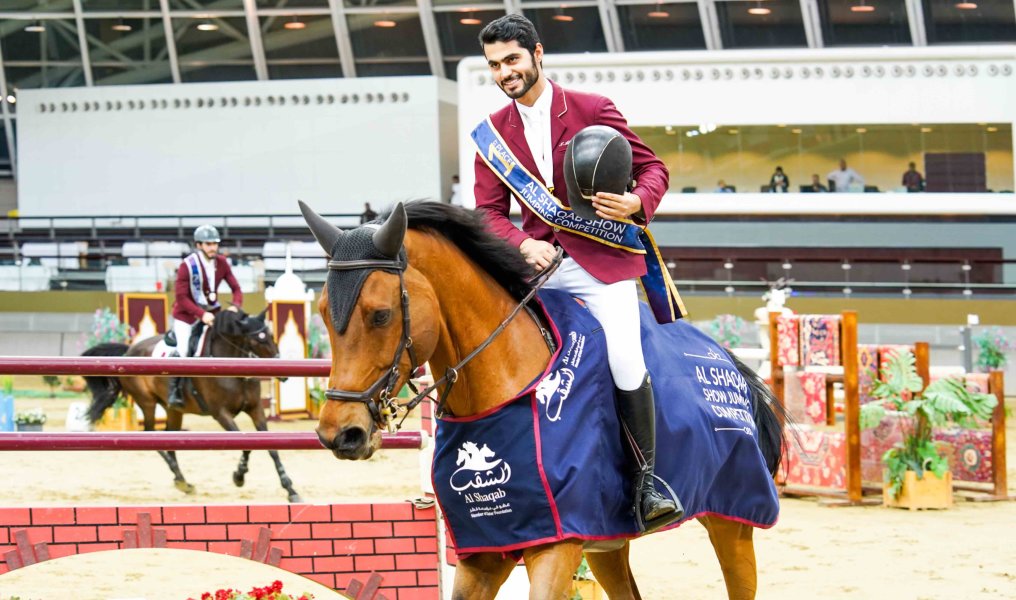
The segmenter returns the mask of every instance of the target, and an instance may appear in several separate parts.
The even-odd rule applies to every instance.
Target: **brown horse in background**
[[[144,431],[155,431],[155,409],[159,404],[167,411],[165,431],[180,431],[184,413],[212,416],[226,431],[240,431],[234,419],[239,413],[247,413],[258,431],[267,431],[267,420],[261,400],[261,382],[255,378],[219,377],[195,377],[181,381],[185,404],[183,411],[167,409],[168,381],[166,377],[146,376],[96,377],[84,377],[92,395],[88,416],[93,423],[101,419],[104,412],[122,395],[129,395],[142,411]],[[236,310],[226,310],[219,313],[206,336],[208,340],[200,356],[211,356],[221,358],[270,358],[278,356],[278,350],[264,312],[255,316]],[[85,351],[82,356],[111,356],[150,357],[155,347],[165,336],[161,335],[139,341],[130,346],[119,343],[100,344]],[[186,481],[178,465],[175,451],[158,451],[173,472],[175,487],[188,494],[195,492],[194,486]],[[290,503],[302,501],[283,466],[276,450],[270,452],[283,487],[287,492]],[[244,451],[232,479],[237,487],[244,486],[250,451]]]
[[[516,250],[487,233],[479,214],[438,203],[420,202],[397,206],[384,223],[343,233],[301,203],[308,225],[330,258],[330,270],[361,273],[327,284],[318,306],[329,331],[333,362],[329,381],[329,401],[322,407],[317,434],[338,459],[367,459],[380,447],[381,433],[391,420],[392,397],[407,380],[413,366],[428,360],[437,378],[487,339],[531,288],[532,271]],[[444,409],[457,417],[467,417],[492,409],[518,393],[543,372],[552,355],[535,319],[521,313],[481,352],[458,372],[456,382],[445,400]],[[706,527],[720,563],[730,598],[753,599],[756,589],[756,570],[751,525],[706,515],[698,520]],[[531,585],[530,598],[566,598],[583,552],[583,541],[572,539],[522,550]],[[493,598],[516,564],[514,557],[497,552],[473,554],[461,560],[456,571],[453,598]],[[609,550],[587,554],[588,563],[611,599],[640,598],[628,561],[628,540],[620,540]],[[782,440],[779,422],[766,402],[768,393],[755,375],[750,376],[761,450],[772,473],[779,462]],[[368,259],[341,260],[370,245]]]

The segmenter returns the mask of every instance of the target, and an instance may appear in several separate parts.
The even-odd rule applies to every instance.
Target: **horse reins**
[[[399,276],[402,317],[402,333],[391,364],[370,387],[360,392],[348,391],[329,388],[324,394],[327,400],[361,402],[367,407],[375,424],[390,431],[398,430],[410,412],[440,386],[445,386],[438,396],[436,412],[439,417],[445,413],[444,407],[451,390],[458,379],[461,369],[492,343],[531,300],[559,266],[563,257],[563,250],[559,247],[550,264],[533,279],[531,289],[489,336],[472,351],[455,365],[447,368],[443,376],[422,390],[418,390],[411,380],[412,375],[420,365],[417,361],[410,332],[411,328],[408,291],[405,284],[404,272],[408,265],[408,260],[360,260],[340,261],[330,260],[327,265],[329,270],[344,270],[377,269],[396,270]],[[399,404],[392,394],[400,376],[399,366],[403,353],[408,353],[410,362],[410,375],[407,383],[415,396],[404,404]],[[401,410],[405,412],[397,424],[389,420]],[[372,397],[380,390],[377,401]]]

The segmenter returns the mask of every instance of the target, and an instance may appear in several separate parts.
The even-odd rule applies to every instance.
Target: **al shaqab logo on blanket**
[[[469,489],[481,489],[506,483],[511,479],[511,468],[509,464],[501,459],[492,460],[496,453],[485,444],[480,448],[475,442],[466,441],[458,451],[456,462],[458,469],[452,473],[449,482],[452,489],[460,493]]]

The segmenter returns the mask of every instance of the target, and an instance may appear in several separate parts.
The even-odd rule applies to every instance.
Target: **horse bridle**
[[[328,388],[324,394],[327,400],[361,402],[367,407],[375,425],[390,432],[399,430],[408,414],[433,391],[444,383],[444,389],[439,393],[436,412],[438,416],[442,416],[448,395],[458,379],[460,370],[498,337],[523,308],[527,305],[560,264],[564,252],[559,248],[550,265],[536,276],[531,289],[512,311],[488,337],[456,365],[448,368],[443,376],[422,390],[418,390],[411,380],[412,375],[420,365],[417,361],[410,332],[411,328],[409,298],[404,275],[408,260],[403,253],[399,253],[400,258],[390,260],[376,259],[340,261],[330,260],[327,264],[329,270],[396,270],[399,276],[402,317],[402,332],[392,362],[372,385],[365,390],[357,392]],[[399,365],[404,353],[408,353],[410,362],[410,377],[407,381],[415,396],[404,404],[399,404],[396,396],[391,395],[400,377]],[[391,418],[404,410],[402,417],[397,424]],[[373,397],[379,392],[377,400]]]

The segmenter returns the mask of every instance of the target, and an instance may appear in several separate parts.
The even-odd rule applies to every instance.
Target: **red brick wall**
[[[164,529],[167,534],[167,547],[200,550],[239,556],[241,540],[257,541],[259,529],[266,526],[272,530],[271,546],[282,549],[281,568],[303,575],[335,589],[344,589],[352,578],[365,582],[372,571],[384,576],[382,592],[392,600],[432,600],[439,597],[437,579],[438,560],[434,508],[418,509],[409,503],[372,504],[288,505],[261,505],[94,507],[0,508],[0,557],[14,548],[14,532],[25,528],[32,544],[47,542],[51,559],[81,553],[123,548],[123,532],[136,528],[138,512],[150,513],[153,529]],[[0,566],[0,574],[9,571],[4,561]]]

